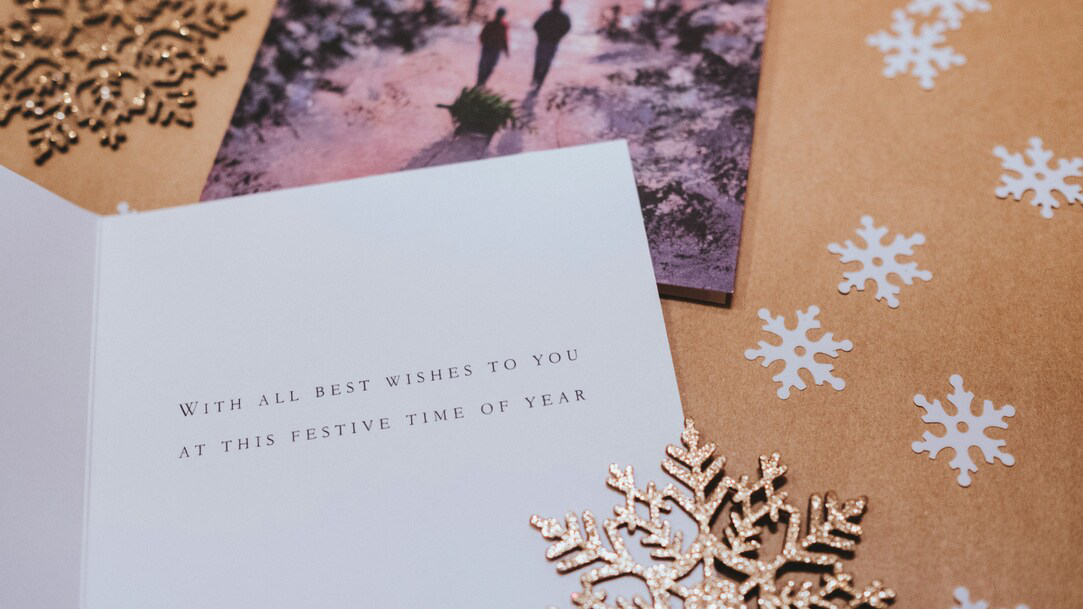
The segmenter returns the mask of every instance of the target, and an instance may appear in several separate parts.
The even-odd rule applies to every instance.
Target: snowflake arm
[[[987,12],[991,11],[991,5],[985,0],[912,0],[907,6],[907,11],[913,14],[920,14],[929,17],[933,12],[937,12],[937,19],[942,22],[951,30],[957,30],[961,28],[963,18],[966,14],[974,12]]]
[[[939,72],[965,63],[967,59],[949,46],[941,46],[945,41],[944,33],[946,26],[942,23],[923,24],[915,31],[915,21],[907,16],[904,10],[894,10],[891,33],[882,30],[867,37],[867,43],[884,53],[884,77],[893,78],[900,74],[910,73],[919,80],[921,87],[926,90],[932,90],[935,85],[935,78]]]
[[[572,557],[560,559],[556,566],[559,573],[567,573],[601,560],[602,566],[591,569],[581,576],[581,592],[573,595],[575,606],[587,609],[599,609],[650,606],[657,605],[641,605],[641,598],[633,599],[631,606],[622,598],[616,599],[617,604],[612,606],[605,603],[607,595],[604,590],[595,590],[594,585],[599,582],[623,576],[633,575],[647,581],[656,581],[659,574],[663,581],[649,590],[654,598],[666,603],[670,595],[669,590],[675,583],[671,574],[673,568],[652,572],[649,580],[646,569],[632,558],[626,547],[614,521],[607,519],[604,529],[611,548],[603,542],[593,515],[586,510],[581,521],[574,513],[569,512],[565,518],[565,524],[561,525],[556,519],[545,519],[536,515],[531,517],[531,524],[539,530],[544,538],[555,541],[546,552],[546,556],[552,561],[572,552]]]
[[[899,256],[912,256],[914,246],[923,244],[925,240],[924,234],[916,233],[908,237],[899,233],[889,245],[881,242],[888,231],[886,227],[876,227],[872,218],[866,215],[861,218],[863,228],[857,229],[857,234],[867,243],[865,248],[858,247],[853,241],[847,239],[843,245],[832,243],[826,247],[831,252],[839,256],[842,263],[859,262],[863,265],[860,270],[843,272],[844,280],[838,287],[840,293],[847,294],[854,288],[863,292],[867,281],[872,280],[877,285],[876,300],[885,300],[890,308],[896,308],[900,305],[897,296],[902,288],[889,281],[889,275],[896,274],[906,285],[912,285],[915,279],[929,281],[932,277],[931,272],[917,269],[917,262],[902,263],[895,259]]]
[[[996,197],[1003,199],[1010,197],[1020,202],[1027,190],[1035,192],[1030,205],[1041,208],[1041,215],[1048,220],[1052,218],[1054,209],[1059,208],[1060,202],[1054,195],[1058,194],[1068,203],[1083,203],[1083,187],[1079,184],[1068,184],[1067,179],[1083,177],[1083,158],[1059,159],[1055,167],[1051,163],[1055,153],[1044,148],[1041,138],[1034,137],[1029,140],[1030,147],[1024,152],[1030,160],[1029,164],[1022,153],[1011,153],[1003,146],[994,147],[993,153],[1002,161],[1002,168],[1008,172],[1014,172],[1019,177],[1006,173],[1000,177],[1002,182],[996,189]]]
[[[811,330],[819,329],[821,325],[816,318],[820,311],[818,307],[812,306],[806,311],[797,311],[797,322],[794,329],[788,329],[783,316],[773,317],[767,309],[759,310],[759,317],[765,322],[763,329],[782,338],[781,344],[775,345],[759,340],[757,348],[746,350],[745,356],[750,362],[762,357],[762,366],[767,367],[776,362],[783,361],[786,367],[772,378],[781,384],[776,394],[783,400],[789,398],[791,387],[802,391],[807,385],[799,373],[803,368],[810,374],[816,385],[828,384],[837,391],[845,388],[845,380],[832,375],[833,364],[814,360],[817,354],[837,357],[840,351],[850,351],[854,347],[850,340],[835,341],[830,331],[815,341],[808,338],[807,333]]]
[[[938,436],[928,431],[924,432],[922,440],[912,443],[913,452],[919,453],[928,452],[931,459],[935,459],[941,450],[948,448],[954,450],[954,456],[949,465],[958,471],[957,482],[965,488],[971,484],[971,473],[977,472],[977,466],[969,454],[969,449],[975,447],[980,450],[987,463],[992,464],[998,460],[1008,467],[1014,464],[1014,456],[1002,451],[1006,441],[987,437],[984,431],[990,428],[1006,429],[1008,424],[1004,419],[1014,416],[1016,410],[1010,404],[997,409],[990,400],[985,400],[980,415],[974,415],[971,409],[974,393],[963,390],[963,378],[959,375],[954,375],[949,379],[954,391],[946,398],[955,406],[956,414],[948,414],[939,400],[930,401],[923,395],[917,394],[913,402],[927,412],[922,418],[925,423],[944,425],[945,435]]]

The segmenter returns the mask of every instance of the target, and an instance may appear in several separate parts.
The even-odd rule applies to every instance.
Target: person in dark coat
[[[487,22],[483,28],[479,37],[481,45],[481,54],[478,67],[478,73],[476,87],[484,86],[494,70],[502,52],[510,56],[508,41],[508,26],[505,20],[506,12],[505,8],[498,8],[493,19]]]
[[[536,88],[541,86],[549,71],[560,41],[571,30],[571,21],[569,16],[561,10],[562,0],[552,0],[551,9],[542,14],[533,25],[538,38],[533,75],[533,84]]]

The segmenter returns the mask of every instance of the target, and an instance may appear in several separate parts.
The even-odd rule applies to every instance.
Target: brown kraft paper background
[[[865,44],[866,35],[888,27],[900,1],[772,0],[747,210],[731,310],[663,301],[684,407],[731,458],[731,474],[754,471],[756,456],[778,449],[790,467],[788,489],[796,499],[832,488],[848,498],[864,493],[870,500],[853,566],[860,582],[879,577],[896,589],[898,608],[950,609],[954,587],[964,586],[994,609],[1025,603],[1033,609],[1083,608],[1083,560],[1073,543],[1083,536],[1081,445],[1083,397],[1083,205],[1062,205],[1048,221],[1027,203],[995,198],[1001,167],[992,150],[997,144],[1021,152],[1035,135],[1060,156],[1083,156],[1083,4],[1077,0],[994,0],[992,12],[972,14],[947,39],[969,62],[939,75],[933,92],[922,91],[914,77],[883,78],[881,53]],[[991,431],[1017,460],[1014,466],[980,464],[969,489],[958,486],[947,450],[934,461],[909,446],[928,428],[912,398],[919,393],[946,402],[950,375],[959,373],[976,398],[1017,407],[1008,429]],[[760,330],[759,307],[788,316],[817,304],[824,329],[855,344],[835,361],[835,373],[848,383],[842,392],[816,385],[780,401],[770,380],[781,364],[766,370],[742,357],[745,349],[775,337]],[[934,274],[931,281],[903,287],[898,310],[876,301],[872,291],[838,293],[844,267],[825,245],[853,238],[863,213],[897,233],[923,232],[927,239],[912,258]]]
[[[1083,537],[1079,460],[1083,453],[1083,299],[1083,205],[1063,205],[1049,221],[1027,204],[994,197],[1001,170],[993,146],[1021,152],[1035,135],[1060,157],[1083,156],[1082,3],[1077,0],[993,0],[993,12],[970,14],[947,41],[969,61],[938,76],[934,92],[922,91],[913,77],[883,78],[881,53],[865,44],[866,36],[891,24],[891,12],[905,1],[772,0],[752,164],[751,181],[734,298],[730,309],[663,300],[685,410],[728,458],[729,475],[754,474],[757,456],[779,450],[790,469],[786,488],[800,505],[810,493],[836,489],[843,497],[869,496],[863,539],[851,564],[859,581],[881,578],[898,592],[897,608],[950,609],[955,586],[965,586],[995,609],[1026,603],[1033,609],[1073,609],[1083,606],[1083,560],[1072,544]],[[104,152],[90,138],[40,168],[33,165],[19,121],[0,131],[0,163],[95,211],[110,214],[121,199],[142,210],[197,201],[270,12],[269,1],[248,0],[249,13],[213,50],[228,57],[229,71],[197,81],[196,128],[162,130],[135,120],[120,153]],[[935,462],[909,448],[928,429],[912,399],[918,393],[944,401],[956,372],[977,398],[1017,407],[1008,429],[991,431],[1017,460],[1014,466],[980,464],[969,489],[958,486],[947,450]],[[856,345],[834,361],[836,374],[848,382],[843,392],[816,385],[780,401],[770,378],[782,364],[766,369],[744,359],[744,350],[775,337],[761,331],[760,307],[788,316],[811,305],[820,306],[823,329]],[[895,232],[926,234],[914,258],[934,279],[903,288],[894,311],[868,291],[838,294],[844,268],[825,245],[851,239],[863,213]]]

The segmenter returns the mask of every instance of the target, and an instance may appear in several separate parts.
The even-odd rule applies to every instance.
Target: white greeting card
[[[681,428],[681,410],[628,153],[623,143],[606,143],[268,193],[163,211],[97,218],[4,171],[0,232],[0,607],[79,607],[87,609],[454,607],[501,608],[567,604],[568,589],[542,557],[545,545],[528,523],[532,513],[555,514],[585,501],[603,511],[612,501],[598,477],[612,461],[652,468],[658,450]]]

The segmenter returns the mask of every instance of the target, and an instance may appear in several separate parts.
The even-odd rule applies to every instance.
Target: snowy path
[[[344,94],[317,92],[308,111],[288,128],[269,129],[262,134],[272,165],[261,168],[280,187],[327,181],[506,154],[585,143],[596,139],[590,126],[561,120],[558,112],[546,110],[536,97],[529,95],[536,38],[532,28],[533,21],[547,8],[550,0],[514,0],[503,4],[508,9],[510,57],[502,57],[487,86],[519,103],[528,120],[525,128],[500,132],[490,142],[478,137],[453,137],[449,114],[435,105],[452,102],[462,87],[474,84],[479,50],[480,20],[468,24],[432,29],[427,44],[411,54],[369,50],[326,75],[335,83],[346,88]],[[610,43],[596,33],[603,11],[613,0],[578,0],[565,7],[573,22],[572,30],[562,42],[540,99],[559,85],[598,83],[613,68],[593,61]],[[285,154],[273,150],[279,146],[290,150]],[[320,160],[297,163],[296,158]]]

